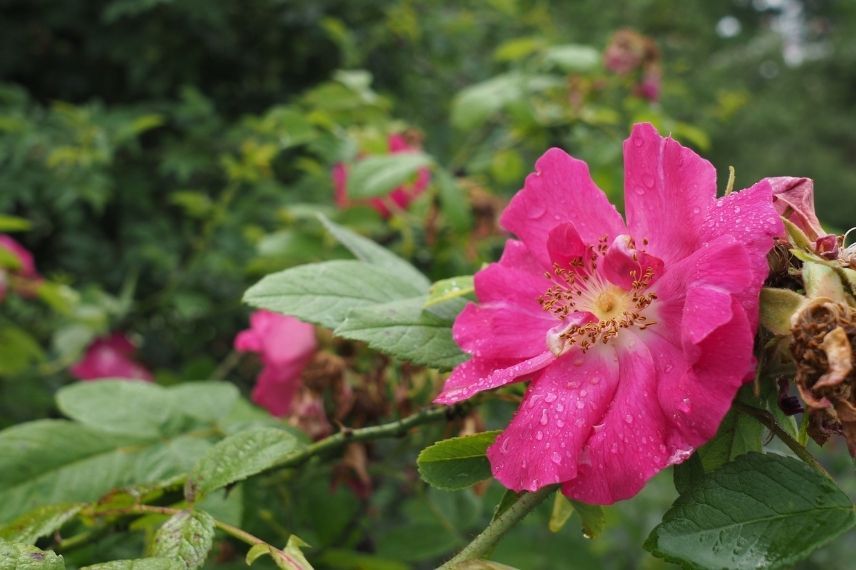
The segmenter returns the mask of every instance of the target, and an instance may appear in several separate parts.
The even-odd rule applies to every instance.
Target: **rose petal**
[[[482,391],[491,390],[516,381],[521,381],[538,372],[555,360],[555,356],[548,351],[521,362],[488,360],[474,358],[456,367],[446,381],[442,392],[434,399],[434,403],[450,405],[469,398]]]
[[[578,352],[567,354],[549,366],[530,386],[512,421],[488,450],[494,476],[507,487],[516,491],[534,491],[543,486],[562,482],[575,478],[580,460],[580,452],[594,425],[599,423],[610,403],[618,381],[618,370],[615,353],[610,347],[582,355]]]
[[[626,215],[629,232],[636,240],[649,239],[649,252],[669,263],[681,259],[697,248],[699,241],[699,225],[713,205],[716,195],[716,172],[711,163],[669,137],[661,137],[651,124],[636,124],[624,145]]]
[[[503,227],[517,235],[528,247],[544,268],[551,268],[551,262],[547,246],[548,237],[551,230],[560,223],[571,223],[585,243],[596,243],[601,236],[611,237],[624,232],[624,224],[619,214],[591,178],[587,165],[557,148],[551,148],[536,163],[536,170],[526,178],[524,188],[514,196],[499,220]]]

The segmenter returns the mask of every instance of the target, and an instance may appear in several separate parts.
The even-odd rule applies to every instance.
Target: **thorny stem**
[[[399,420],[376,426],[357,429],[346,428],[338,433],[318,441],[296,452],[286,455],[276,466],[280,468],[285,467],[297,467],[314,456],[321,455],[348,445],[349,443],[367,441],[389,437],[404,437],[411,428],[418,426],[463,416],[473,407],[474,403],[466,402],[452,407],[438,407],[425,409],[417,413]]]
[[[504,512],[493,520],[488,526],[454,557],[441,566],[437,570],[452,570],[465,562],[478,559],[488,554],[504,535],[558,488],[554,485],[543,488],[533,493],[524,494]]]
[[[767,428],[775,435],[802,460],[827,478],[832,479],[832,477],[819,461],[802,445],[783,429],[778,424],[772,414],[767,411],[743,403],[735,400],[734,405],[737,410],[753,418]]]

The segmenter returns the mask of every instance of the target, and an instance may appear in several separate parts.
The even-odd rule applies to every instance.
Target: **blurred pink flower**
[[[95,380],[109,378],[127,379],[152,381],[153,377],[150,371],[132,359],[136,349],[130,340],[124,333],[114,332],[111,336],[97,339],[90,344],[81,360],[72,366],[70,370],[73,375],[80,380]]]
[[[386,219],[392,214],[386,200],[391,200],[398,208],[406,209],[412,201],[426,189],[430,183],[431,177],[429,169],[423,168],[418,171],[416,180],[411,183],[396,188],[384,199],[378,197],[369,199],[364,202],[358,200],[356,203],[367,203]],[[335,192],[335,202],[341,208],[347,208],[356,202],[349,199],[347,191],[347,166],[343,163],[339,163],[333,166],[332,175]],[[390,154],[405,153],[418,150],[408,144],[404,136],[400,134],[393,134],[388,137],[388,148]]]
[[[655,473],[682,461],[713,436],[739,388],[754,371],[753,341],[758,319],[759,291],[768,273],[766,255],[784,228],[772,205],[772,188],[767,180],[717,200],[715,169],[710,163],[647,124],[639,124],[624,145],[626,223],[591,179],[587,165],[558,149],[547,150],[501,217],[501,223],[521,240],[508,240],[501,260],[478,272],[474,280],[479,304],[469,304],[455,320],[453,338],[473,358],[454,369],[436,403],[451,404],[516,381],[529,380],[527,392],[510,424],[487,451],[494,476],[510,489],[531,491],[558,482],[567,496],[592,504],[607,504],[634,496]]]
[[[11,254],[16,261],[17,267],[9,268],[0,265],[0,300],[2,300],[5,296],[10,276],[20,277],[23,281],[17,283],[15,288],[18,293],[27,296],[33,295],[33,285],[37,285],[41,278],[36,269],[32,254],[19,243],[10,236],[4,234],[0,234],[0,248],[4,249]]]
[[[658,67],[651,67],[644,72],[641,82],[636,87],[636,94],[640,97],[652,102],[658,101],[660,97],[662,81],[662,73]]]
[[[311,360],[316,348],[314,328],[292,317],[264,310],[259,310],[252,313],[250,320],[250,328],[237,334],[234,342],[235,350],[242,352],[254,352],[260,355],[263,365],[252,394],[253,401],[266,409],[275,416],[284,416],[289,413],[294,397],[300,386],[300,375],[307,363]]]

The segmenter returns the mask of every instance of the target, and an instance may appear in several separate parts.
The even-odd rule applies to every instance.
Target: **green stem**
[[[541,489],[533,493],[524,494],[504,512],[490,523],[487,527],[456,555],[437,570],[452,570],[467,561],[479,559],[488,554],[503,536],[548,496],[556,490],[557,486],[553,485]]]
[[[387,424],[357,429],[346,428],[338,433],[318,441],[296,452],[287,455],[278,463],[276,467],[297,467],[314,456],[325,454],[343,447],[353,442],[361,442],[390,437],[404,437],[412,427],[442,421],[447,421],[464,415],[473,407],[474,403],[466,402],[452,407],[438,407],[425,409],[415,414]]]
[[[810,454],[809,451],[782,428],[777,423],[773,415],[766,410],[760,409],[735,400],[734,405],[737,410],[753,418],[764,426],[780,439],[789,449],[803,461],[828,478],[832,479],[832,477],[819,461]]]
[[[141,514],[158,514],[168,516],[173,516],[183,511],[185,509],[140,504],[136,504],[121,508],[103,511],[99,511],[93,514],[101,516],[121,516]],[[271,546],[263,540],[239,528],[214,518],[214,526],[227,534],[249,545],[263,544]]]

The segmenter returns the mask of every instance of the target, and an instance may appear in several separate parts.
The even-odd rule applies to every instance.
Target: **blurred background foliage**
[[[394,249],[435,279],[469,273],[498,255],[503,239],[495,217],[546,148],[554,144],[589,162],[597,182],[621,204],[620,144],[633,122],[647,119],[714,162],[723,188],[728,165],[735,166],[738,189],[766,176],[789,175],[815,178],[819,217],[833,229],[846,230],[856,218],[856,114],[852,113],[856,78],[856,4],[826,0],[761,0],[703,1],[388,0],[369,2],[336,0],[91,0],[84,2],[2,0],[0,4],[0,213],[29,221],[14,237],[33,252],[44,281],[36,300],[8,295],[0,312],[0,426],[56,415],[51,394],[72,380],[67,371],[92,340],[114,330],[127,331],[139,347],[139,357],[162,384],[226,375],[248,391],[257,367],[231,353],[234,334],[245,327],[248,311],[239,303],[244,290],[263,274],[309,261],[343,255],[314,218],[318,210]],[[482,526],[500,495],[494,484],[483,499],[469,492],[452,497],[423,488],[413,468],[416,446],[376,445],[369,468],[375,491],[369,497],[329,487],[330,474],[302,473],[297,481],[253,481],[231,499],[248,528],[264,535],[295,531],[315,546],[321,568],[423,568],[463,543],[464,534]],[[535,517],[502,544],[496,557],[522,568],[665,566],[640,552],[639,544],[674,495],[666,473],[634,501],[611,511],[607,534],[587,542],[577,528],[554,538]],[[396,132],[433,157],[431,185],[409,207],[385,216],[355,199],[349,208],[335,207],[332,167],[386,152],[387,137]],[[634,68],[618,74],[605,56],[618,30],[629,28],[631,48],[647,50]],[[429,401],[431,388],[391,390],[381,416]],[[826,549],[803,567],[834,568],[837,558]],[[357,372],[388,366],[357,354]],[[108,540],[97,546],[114,556],[129,546]],[[233,558],[225,545],[214,568],[227,568]],[[428,431],[422,444],[442,435]]]

